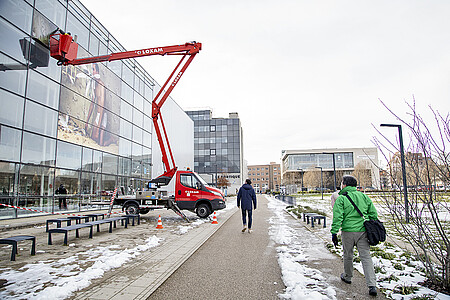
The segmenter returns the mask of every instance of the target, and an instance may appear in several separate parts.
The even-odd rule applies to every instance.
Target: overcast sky
[[[450,110],[450,1],[376,1],[244,0],[213,1],[209,0],[166,0],[162,1],[80,0],[127,50],[179,44],[191,41],[201,42],[203,47],[171,95],[183,109],[212,108],[214,117],[228,117],[228,112],[239,112],[244,134],[244,158],[250,164],[265,164],[271,161],[280,162],[281,150],[347,147],[373,147],[372,138],[378,134],[371,126],[383,123],[397,123],[381,104],[379,98],[401,116],[406,117],[406,101],[411,102],[414,95],[418,110],[426,117],[429,105],[446,115]],[[171,72],[176,62],[172,57],[147,57],[137,59],[161,85]],[[386,133],[394,138],[395,129],[381,129]]]

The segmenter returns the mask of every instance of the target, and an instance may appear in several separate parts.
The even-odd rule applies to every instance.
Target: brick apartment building
[[[248,165],[248,177],[252,182],[255,192],[260,193],[264,193],[268,191],[280,191],[281,181],[281,173],[280,164],[276,164],[275,162],[270,162],[270,164],[260,165]]]

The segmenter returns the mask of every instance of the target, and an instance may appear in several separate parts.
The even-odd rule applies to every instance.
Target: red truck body
[[[188,170],[178,170],[172,180],[175,180],[175,190],[174,194],[168,195],[168,191],[162,191],[151,186],[145,191],[139,191],[132,195],[120,195],[115,199],[114,204],[122,206],[124,211],[128,214],[135,214],[139,213],[144,214],[151,210],[164,208],[171,209],[178,213],[178,210],[187,210],[196,213],[200,218],[205,218],[215,211],[226,208],[225,198],[220,190],[210,186],[196,173]]]

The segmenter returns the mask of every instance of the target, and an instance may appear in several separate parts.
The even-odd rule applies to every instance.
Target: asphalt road
[[[281,278],[281,272],[277,260],[275,245],[270,239],[268,233],[269,225],[267,221],[272,215],[267,206],[267,199],[261,195],[258,199],[258,209],[254,211],[253,224],[254,233],[241,233],[242,223],[240,210],[235,213],[219,230],[151,295],[148,299],[278,299],[277,293],[282,293],[285,287]]]

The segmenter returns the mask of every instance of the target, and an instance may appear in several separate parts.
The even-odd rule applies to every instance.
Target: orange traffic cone
[[[213,218],[213,222],[210,224],[218,224],[218,222],[216,216],[216,212],[214,212]]]
[[[158,223],[156,227],[156,229],[163,229],[162,222],[160,214],[159,216]]]

